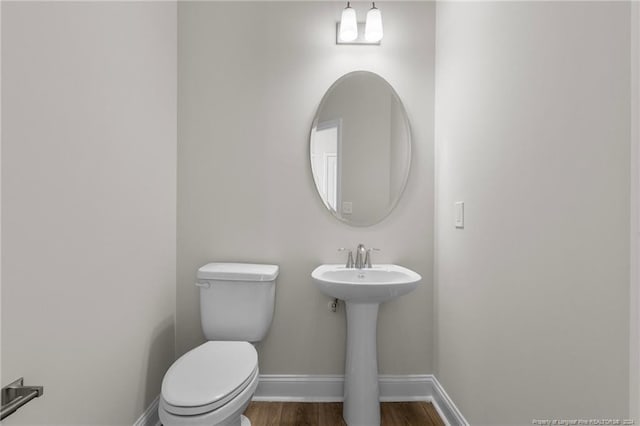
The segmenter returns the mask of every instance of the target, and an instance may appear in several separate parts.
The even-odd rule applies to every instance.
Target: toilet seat
[[[208,341],[179,358],[168,370],[162,382],[162,397],[166,411],[179,416],[192,416],[210,412],[227,404],[239,395],[248,385],[254,381],[258,373],[258,366],[257,353],[253,346],[247,342],[223,341]]]

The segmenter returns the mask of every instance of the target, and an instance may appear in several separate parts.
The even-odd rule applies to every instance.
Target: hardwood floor
[[[253,426],[347,426],[342,417],[342,403],[309,403],[287,402],[251,402],[244,414],[251,420]],[[431,402],[382,402],[381,407],[381,420],[382,426],[445,426]]]

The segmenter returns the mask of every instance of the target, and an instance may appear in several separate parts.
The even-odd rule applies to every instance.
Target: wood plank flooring
[[[244,414],[251,420],[253,426],[347,426],[342,417],[342,403],[310,403],[288,402],[251,402]],[[381,420],[382,426],[444,426],[444,423],[431,403],[427,402],[382,402],[381,407]]]

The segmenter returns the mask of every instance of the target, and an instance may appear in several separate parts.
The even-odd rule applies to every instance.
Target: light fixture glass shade
[[[382,19],[380,10],[376,8],[374,3],[372,8],[368,11],[366,19],[365,30],[365,40],[369,42],[379,42],[383,37],[383,32]]]
[[[358,34],[356,14],[355,10],[351,8],[349,3],[347,3],[347,7],[343,9],[341,17],[339,35],[341,40],[349,42],[356,40]]]

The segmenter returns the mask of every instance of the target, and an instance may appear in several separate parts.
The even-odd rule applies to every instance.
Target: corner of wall
[[[629,411],[630,418],[639,419],[640,415],[640,280],[640,211],[639,207],[640,181],[640,76],[640,3],[631,1],[631,48],[630,52],[631,68],[631,145],[630,149],[631,167],[630,206],[631,210],[630,237],[630,355]]]

